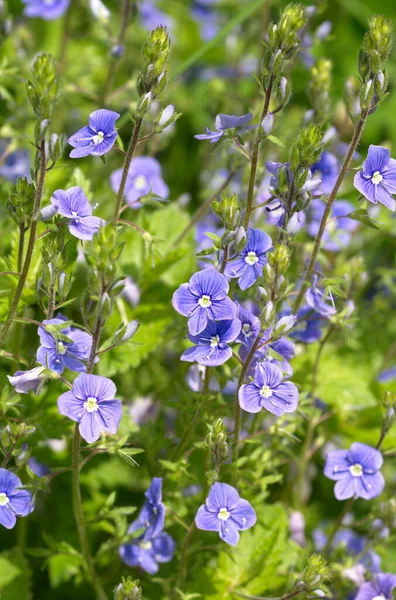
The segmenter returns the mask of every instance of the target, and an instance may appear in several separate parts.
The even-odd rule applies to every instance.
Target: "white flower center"
[[[350,472],[352,476],[357,477],[358,477],[362,476],[363,472],[363,467],[359,464],[356,463],[356,464],[350,466],[349,469]]]
[[[134,187],[139,190],[144,190],[147,185],[147,178],[143,175],[138,175],[134,180]]]
[[[245,261],[248,265],[252,266],[256,264],[257,263],[259,259],[254,251],[249,251],[245,257]]]
[[[383,181],[383,177],[380,171],[376,171],[372,176],[371,182],[377,185],[382,181]]]
[[[376,596],[371,599],[373,600],[384,600],[385,598],[386,597],[382,594],[377,596]]]
[[[5,506],[9,503],[9,499],[8,496],[4,493],[0,493],[0,505],[1,507]]]
[[[210,346],[213,348],[217,347],[219,345],[220,341],[220,339],[218,335],[217,335],[210,338]]]
[[[152,548],[152,542],[148,541],[144,542],[142,542],[140,543],[140,547],[143,549],[148,550]]]
[[[61,341],[59,342],[58,343],[58,354],[62,355],[66,354],[67,350],[67,348]]]
[[[267,398],[271,396],[272,394],[273,393],[271,388],[267,385],[263,385],[260,391],[260,396],[264,398]]]
[[[55,1],[57,0],[43,0],[44,4],[47,5],[51,6],[51,5],[55,4]]]
[[[218,519],[225,521],[231,516],[229,511],[225,508],[221,508],[218,513]]]
[[[88,412],[90,413],[95,412],[99,409],[97,401],[97,399],[93,397],[88,397],[86,401],[84,403],[84,409]]]
[[[206,308],[210,307],[212,303],[209,295],[204,295],[199,298],[198,303],[202,308]]]
[[[78,216],[78,212],[76,211],[71,211],[71,213],[73,217],[77,217]]]
[[[103,142],[105,136],[104,132],[100,131],[94,136],[93,137],[93,142],[94,144],[98,144],[102,142]]]
[[[243,324],[242,329],[243,335],[246,337],[251,337],[253,333],[251,327],[252,326],[248,323],[244,323],[246,324]]]

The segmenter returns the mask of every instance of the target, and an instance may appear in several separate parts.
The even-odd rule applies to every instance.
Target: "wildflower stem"
[[[251,166],[247,199],[243,225],[246,231],[248,229],[251,215],[253,208],[254,191],[255,187],[257,168],[258,161],[261,142],[260,137],[260,125],[257,130],[256,137],[254,142],[253,151],[251,162]],[[263,108],[260,119],[260,124],[265,117],[267,116],[269,108],[275,76],[271,74],[265,96]]]
[[[121,21],[121,25],[118,36],[117,41],[117,46],[124,46],[126,32],[129,22],[130,12],[131,14],[132,0],[124,0]],[[101,98],[101,103],[104,107],[108,95],[111,90],[116,72],[119,60],[119,58],[114,57],[111,61],[109,67],[103,91]]]
[[[181,551],[181,555],[180,560],[178,577],[176,587],[181,590],[183,589],[186,576],[187,566],[187,560],[188,548],[192,538],[197,529],[196,527],[195,520],[193,520],[186,534],[183,545]]]
[[[117,223],[119,218],[120,211],[129,169],[133,156],[135,149],[136,149],[142,124],[142,118],[138,118],[135,123],[133,134],[131,139],[127,153],[125,157],[123,169],[120,186],[117,196],[114,213],[114,222]]]
[[[24,223],[20,223],[19,242],[18,248],[18,252],[17,267],[18,273],[20,273],[22,268],[23,262],[24,247],[25,233],[25,225]]]
[[[46,169],[46,158],[45,139],[40,141],[39,160],[39,173],[31,219],[30,234],[24,262],[20,275],[17,286],[12,299],[9,311],[0,333],[0,349],[3,345],[11,326],[19,304],[29,271],[34,249],[36,238],[40,208],[43,191]]]
[[[337,532],[342,525],[344,519],[346,515],[352,507],[355,501],[355,496],[352,496],[345,504],[343,509],[338,517],[333,529],[329,537],[323,552],[327,555],[329,551],[334,538]]]
[[[325,228],[335,200],[340,187],[346,174],[361,137],[368,115],[368,110],[362,112],[347,153],[335,184],[329,196],[322,218],[309,265],[307,269],[300,289],[295,301],[293,308],[293,313],[297,312],[301,305],[306,287],[311,278],[320,248]]]

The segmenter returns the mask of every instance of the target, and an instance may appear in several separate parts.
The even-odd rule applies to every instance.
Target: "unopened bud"
[[[264,118],[261,123],[261,127],[262,127],[264,135],[268,136],[271,132],[273,127],[274,118],[272,113],[268,113]]]

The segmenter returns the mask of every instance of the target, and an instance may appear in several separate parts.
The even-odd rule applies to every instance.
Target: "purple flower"
[[[200,134],[193,136],[199,140],[208,140],[212,143],[218,142],[224,135],[227,130],[232,130],[231,136],[240,135],[251,129],[255,128],[257,126],[247,125],[252,118],[252,113],[247,114],[239,117],[230,115],[222,114],[217,115],[215,122],[216,131],[214,133],[206,127],[206,134]]]
[[[250,348],[260,331],[260,320],[251,312],[240,305],[239,304],[237,316],[241,322],[241,331],[236,341],[244,344]]]
[[[141,207],[140,199],[151,194],[160,199],[164,200],[169,197],[169,189],[162,177],[161,165],[156,159],[146,156],[141,156],[133,159],[129,169],[124,192],[127,203],[135,208]],[[118,192],[120,186],[122,175],[122,169],[118,169],[111,174],[111,186],[114,191]]]
[[[206,367],[198,364],[193,364],[188,370],[186,377],[186,381],[191,390],[197,392],[202,391],[204,384],[204,380],[206,371]],[[220,386],[216,377],[211,377],[209,384],[209,390],[217,392],[220,391]]]
[[[59,214],[70,219],[68,227],[71,234],[81,240],[92,240],[93,236],[106,221],[98,217],[92,216],[92,208],[82,189],[76,185],[66,190],[56,190],[51,198],[51,203]]]
[[[213,0],[193,0],[191,14],[199,26],[201,36],[204,41],[210,41],[217,34],[219,27],[219,18],[212,8]]]
[[[155,29],[159,26],[165,26],[169,29],[171,29],[173,25],[173,21],[171,17],[159,9],[156,5],[152,0],[145,0],[139,4],[139,10],[142,21],[144,26],[147,30],[151,30]]]
[[[258,277],[262,275],[263,266],[267,263],[267,253],[272,247],[272,240],[266,233],[259,229],[255,229],[249,228],[248,234],[247,243],[243,251],[239,253],[237,257],[228,262],[225,271],[225,275],[234,278],[238,278],[239,287],[243,290],[245,290],[252,286]]]
[[[59,412],[74,421],[79,423],[79,430],[81,435],[86,442],[92,443],[98,440],[102,431],[112,434],[116,434],[122,414],[122,405],[120,400],[114,398],[116,391],[116,386],[110,379],[101,376],[89,374],[80,374],[73,382],[72,390],[64,393],[58,399],[57,403]]]
[[[392,195],[396,193],[396,160],[390,158],[390,150],[379,146],[370,145],[367,158],[364,162],[362,170],[355,175],[354,184],[358,191],[370,201],[376,204],[379,202],[386,206],[390,210],[395,210],[396,203]]]
[[[303,305],[297,313],[298,319],[296,328],[289,334],[295,341],[303,343],[313,343],[317,341],[321,338],[322,334],[323,319],[307,305]]]
[[[211,488],[205,504],[199,508],[195,518],[195,522],[198,529],[209,531],[217,531],[221,539],[232,546],[237,546],[239,539],[239,531],[246,530],[253,526],[257,522],[256,514],[253,508],[247,500],[241,499],[236,489],[227,484],[217,482]]]
[[[82,128],[69,138],[68,143],[75,149],[70,153],[70,157],[75,158],[81,158],[89,155],[98,156],[102,156],[111,150],[117,138],[117,132],[115,128],[115,123],[120,115],[116,112],[105,109],[100,109],[91,113],[89,117],[89,125]]]
[[[26,516],[34,510],[31,492],[22,488],[21,480],[13,473],[4,468],[0,468],[0,524],[8,529],[12,529],[16,523],[16,517]]]
[[[324,470],[325,476],[337,482],[334,489],[335,496],[338,500],[342,500],[350,498],[354,496],[363,498],[368,500],[376,497],[382,493],[385,484],[384,479],[380,471],[383,462],[383,458],[381,452],[365,444],[356,442],[352,444],[350,450],[336,450],[328,453]]]
[[[311,166],[312,173],[318,172],[322,181],[321,188],[324,194],[329,194],[332,190],[337,179],[339,171],[339,166],[337,158],[335,155],[325,150],[321,155],[319,161]]]
[[[296,386],[291,382],[282,380],[283,378],[281,369],[277,366],[268,362],[263,362],[256,365],[255,369],[254,380],[248,384],[242,385],[239,391],[239,403],[242,409],[253,414],[254,413],[260,412],[263,407],[274,415],[281,416],[285,413],[290,413],[296,410],[298,403],[299,395]]]
[[[268,328],[263,334],[258,347],[250,364],[248,375],[253,375],[256,364],[260,362],[272,363],[279,367],[283,373],[289,376],[294,372],[289,362],[294,357],[295,351],[295,345],[292,341],[285,337],[282,337],[275,341],[268,343],[272,334],[272,328]],[[245,362],[249,353],[254,340],[253,338],[248,346],[242,345],[239,350],[239,357]],[[271,350],[281,357],[280,359],[272,357]]]
[[[92,337],[87,333],[75,328],[67,327],[56,330],[72,341],[59,340],[43,327],[39,327],[38,332],[41,344],[37,351],[36,358],[37,362],[60,374],[67,368],[77,372],[85,371],[86,368],[82,361],[88,360],[92,343]],[[68,319],[59,313],[56,318],[43,321],[43,325],[60,325]]]
[[[393,366],[383,370],[377,375],[377,381],[381,383],[386,383],[395,379],[396,377],[396,365],[393,365]]]
[[[28,150],[20,149],[8,154],[7,146],[0,144],[0,154],[5,156],[4,162],[0,166],[0,175],[11,182],[15,182],[19,178],[26,178],[30,179],[30,153]]]
[[[157,563],[166,563],[172,560],[176,546],[174,541],[168,533],[163,532],[156,537],[148,540],[146,540],[142,537],[135,538],[131,543],[120,546],[119,552],[121,559],[127,566],[134,567],[139,567],[150,574],[156,574],[159,568]]]
[[[134,521],[130,527],[131,532],[142,528],[146,529],[143,536],[145,541],[156,537],[161,533],[164,528],[166,507],[162,502],[162,478],[153,478],[150,487],[145,493],[146,499],[147,499],[140,512],[138,518]]]
[[[50,470],[45,464],[38,462],[36,458],[35,457],[31,457],[28,462],[29,467],[37,477],[43,477],[47,475],[50,471]]]
[[[358,222],[346,216],[354,211],[354,207],[347,200],[336,200],[333,205],[330,217],[327,222],[323,235],[322,242],[324,249],[335,252],[343,248],[348,246],[352,238],[352,232],[356,230],[358,226]],[[325,203],[320,199],[312,201],[309,208],[312,220],[307,227],[308,234],[315,238],[318,234],[322,218],[325,208]]]
[[[355,600],[392,600],[393,596],[392,591],[396,586],[396,575],[388,573],[380,573],[375,576],[373,581],[363,583],[359,589]]]
[[[290,189],[294,179],[294,175],[290,168],[289,163],[282,163],[270,161],[266,161],[266,166],[267,170],[272,176],[270,182],[269,189],[272,195],[276,194],[279,186],[279,172],[282,170],[286,179],[288,189],[284,198],[288,198]],[[318,196],[322,195],[321,182],[320,178],[312,175],[311,171],[309,171],[308,176],[303,186],[298,191],[299,197],[305,201],[309,199],[310,196]]]
[[[25,4],[24,15],[28,17],[39,17],[45,20],[54,20],[62,17],[68,8],[71,0],[21,0]]]
[[[312,287],[305,292],[305,299],[309,307],[319,314],[326,318],[328,318],[336,313],[335,307],[330,305],[326,304],[324,297],[324,291],[320,289],[316,286],[317,278],[315,277],[313,282]]]
[[[207,326],[199,335],[195,336],[189,335],[189,339],[196,345],[184,351],[181,357],[182,361],[192,362],[196,361],[200,364],[207,366],[218,366],[226,362],[232,355],[232,350],[228,344],[236,340],[241,330],[241,322],[235,318],[234,320],[216,321],[208,321]]]
[[[193,275],[188,283],[183,284],[173,293],[172,304],[176,311],[188,318],[188,326],[190,334],[194,336],[202,332],[206,327],[209,320],[231,320],[236,316],[237,307],[227,295],[229,290],[229,284],[224,276],[213,268],[209,268],[198,272]]]
[[[34,391],[36,393],[41,383],[45,377],[42,372],[45,371],[45,366],[40,367],[36,367],[30,370],[26,371],[18,371],[12,376],[7,376],[11,384],[15,387],[15,391],[18,393],[28,394],[30,391]]]

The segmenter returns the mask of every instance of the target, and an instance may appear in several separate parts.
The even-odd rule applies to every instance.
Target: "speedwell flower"
[[[155,477],[152,480],[150,487],[145,493],[146,501],[142,508],[136,521],[131,526],[135,532],[136,531],[141,528],[145,528],[144,539],[146,540],[157,537],[164,528],[165,516],[166,508],[162,501],[162,478]]]
[[[12,529],[16,523],[16,517],[26,516],[34,509],[31,492],[22,488],[21,480],[13,473],[4,468],[0,468],[0,524],[8,529]]]
[[[260,320],[251,312],[242,306],[240,304],[238,307],[238,312],[237,316],[241,322],[241,330],[240,334],[237,339],[237,342],[241,342],[247,346],[251,346],[251,345],[255,340],[260,331]]]
[[[68,8],[71,0],[22,0],[25,5],[24,15],[28,17],[39,17],[45,20],[54,20],[62,17]]]
[[[70,152],[70,158],[78,158],[90,155],[97,156],[102,156],[111,150],[117,138],[117,132],[115,128],[115,123],[120,115],[116,112],[105,109],[100,109],[91,113],[89,117],[89,125],[82,128],[69,138],[68,143],[75,149]]]
[[[290,413],[296,410],[298,403],[299,395],[296,386],[291,382],[287,381],[283,381],[282,371],[279,367],[268,362],[265,362],[256,364],[255,371],[254,380],[250,383],[242,385],[238,393],[240,407],[246,411],[252,413],[260,412],[263,407],[274,415],[281,416],[285,413]]]
[[[81,240],[92,240],[94,234],[105,224],[104,220],[98,217],[92,216],[93,209],[81,188],[74,186],[66,190],[56,190],[51,198],[51,203],[59,214],[70,219],[68,227],[71,234]]]
[[[195,522],[198,529],[209,531],[217,531],[221,539],[232,546],[237,546],[239,539],[239,531],[248,529],[256,523],[256,514],[253,508],[247,500],[241,499],[236,489],[227,484],[217,482],[211,488],[205,504],[199,508],[195,518]]]
[[[12,376],[7,376],[11,384],[15,387],[15,391],[18,393],[22,393],[27,394],[32,391],[36,392],[45,377],[42,372],[46,370],[45,365],[40,367],[36,367],[30,370],[26,371],[18,371]]]
[[[354,496],[363,498],[368,500],[379,496],[382,492],[385,484],[384,479],[380,471],[383,462],[383,458],[380,451],[365,444],[356,442],[352,444],[350,450],[336,450],[328,453],[324,470],[325,476],[337,482],[334,489],[335,496],[338,500],[342,500],[350,498]]]
[[[354,181],[354,185],[362,195],[363,195],[371,202],[376,204],[380,202],[392,211],[395,210],[396,204],[393,196],[396,192],[396,160],[391,158],[389,150],[380,146],[370,145],[367,158],[364,162],[362,170],[355,175]]]
[[[75,328],[67,327],[61,329],[60,333],[70,339],[70,341],[57,340],[45,327],[39,327],[38,332],[41,344],[37,351],[36,358],[37,362],[60,374],[67,368],[77,372],[85,371],[86,368],[82,361],[88,360],[92,343],[92,337],[87,333]],[[59,313],[56,318],[43,321],[43,325],[60,325],[68,319]]]
[[[339,165],[338,160],[336,156],[330,152],[324,151],[321,155],[318,162],[311,166],[312,173],[319,173],[322,182],[321,184],[321,188],[324,194],[329,194],[333,188],[338,176],[339,170]]]
[[[356,600],[392,600],[393,596],[392,592],[396,585],[396,575],[389,573],[378,573],[373,580],[362,584],[355,599]]]
[[[323,234],[322,241],[323,249],[335,252],[349,245],[352,235],[359,225],[357,221],[346,216],[354,211],[352,204],[345,200],[336,200],[333,204],[330,217],[327,222]],[[312,201],[309,208],[310,216],[312,220],[308,225],[307,230],[310,236],[316,238],[318,234],[325,207],[325,203],[321,200],[317,199]]]
[[[334,306],[331,306],[325,302],[325,298],[324,291],[316,286],[317,281],[316,276],[311,288],[306,291],[305,295],[305,299],[309,307],[319,314],[326,318],[328,318],[337,312]]]
[[[156,574],[159,568],[157,563],[166,563],[172,560],[175,551],[176,545],[172,537],[167,532],[163,532],[154,538],[146,539],[142,536],[135,538],[129,543],[121,545],[119,551],[121,560],[128,566],[133,567],[139,567],[150,574]],[[128,532],[133,533],[130,527]]]
[[[241,330],[241,322],[236,318],[232,320],[216,321],[208,321],[206,328],[196,336],[188,335],[189,339],[196,345],[185,350],[181,357],[181,361],[195,362],[207,366],[218,366],[226,362],[232,355],[232,350],[228,343],[235,341]]]
[[[92,443],[98,440],[102,431],[112,434],[116,434],[122,414],[122,405],[120,400],[115,398],[116,390],[115,384],[109,379],[105,377],[96,375],[82,373],[75,379],[71,390],[62,394],[58,399],[57,403],[59,412],[74,421],[79,423],[79,430],[82,437],[87,443]]]
[[[162,200],[166,200],[169,195],[169,189],[162,177],[162,171],[160,163],[154,158],[146,156],[141,156],[133,159],[130,164],[124,192],[125,198],[128,204],[134,208],[138,208],[142,206],[139,199],[151,194]],[[112,188],[115,192],[119,191],[123,169],[118,169],[111,174],[111,184]]]
[[[267,253],[272,247],[272,240],[263,230],[249,228],[247,242],[245,248],[239,253],[237,257],[227,263],[225,271],[225,275],[234,278],[238,278],[239,287],[243,290],[245,290],[252,286],[258,277],[262,275],[263,266],[267,263]]]
[[[183,284],[174,292],[172,300],[173,307],[182,315],[188,317],[188,326],[190,334],[195,336],[201,333],[207,325],[209,320],[231,320],[236,316],[237,307],[228,296],[229,284],[224,276],[213,268],[209,268],[198,272],[193,275],[188,283]]]
[[[206,134],[200,134],[193,136],[199,140],[209,140],[211,144],[218,142],[225,134],[226,130],[234,130],[235,135],[240,135],[251,129],[255,128],[257,126],[247,125],[252,120],[252,113],[247,114],[239,117],[230,115],[222,114],[217,115],[215,122],[216,131],[214,132],[206,128]]]

